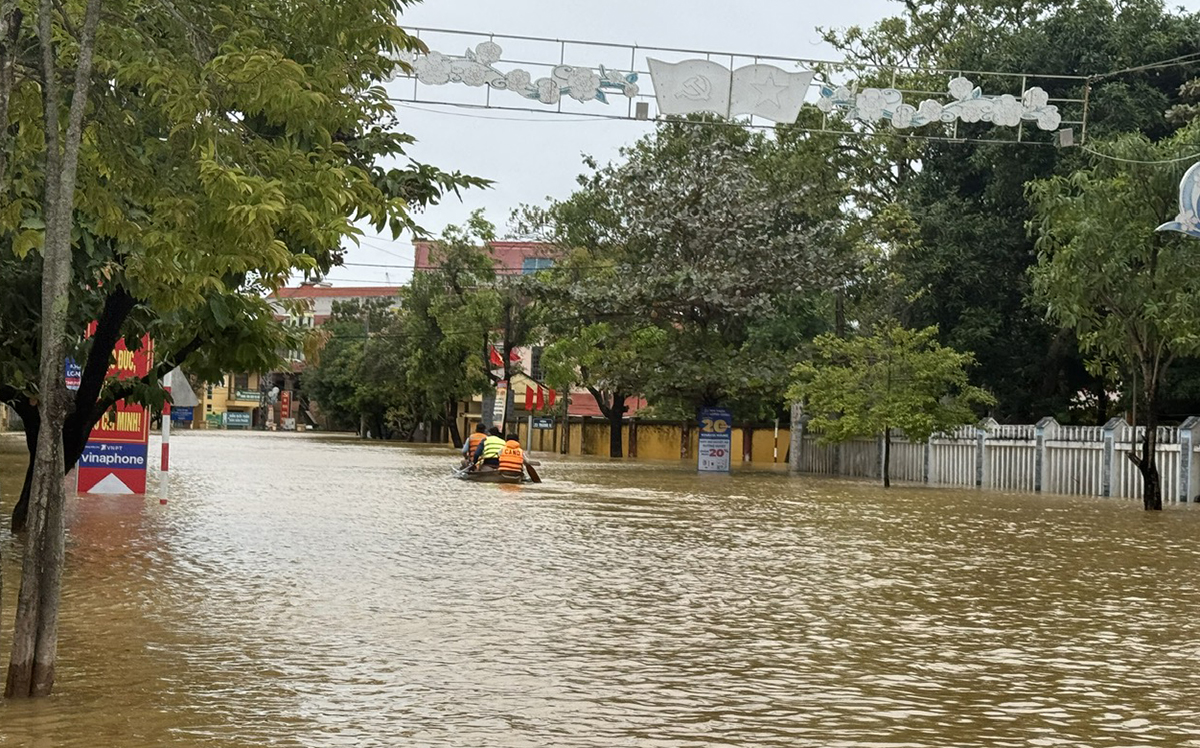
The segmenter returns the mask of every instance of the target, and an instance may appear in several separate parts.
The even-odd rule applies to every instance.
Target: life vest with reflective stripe
[[[503,471],[519,472],[523,470],[524,458],[523,451],[518,441],[508,441],[499,456],[499,469]]]
[[[473,432],[468,439],[468,446],[467,455],[473,455],[480,443],[486,439],[487,434],[478,432]]]
[[[483,448],[482,459],[490,459],[499,457],[501,453],[506,447],[505,441],[499,437],[490,434],[485,440]]]

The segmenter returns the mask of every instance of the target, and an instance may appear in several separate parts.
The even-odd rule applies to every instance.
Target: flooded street
[[[1137,502],[898,489],[793,478],[769,470],[703,478],[683,467],[545,460],[540,487],[462,484],[449,478],[449,451],[280,434],[184,433],[172,441],[173,493],[167,506],[142,498],[82,499],[72,504],[58,689],[52,699],[0,706],[0,746],[429,746],[433,747],[970,746],[1200,746],[1200,510],[1187,506],[1147,515]],[[23,441],[0,435],[0,485],[6,517],[19,487]],[[4,532],[3,643],[6,662],[16,586],[18,549]]]

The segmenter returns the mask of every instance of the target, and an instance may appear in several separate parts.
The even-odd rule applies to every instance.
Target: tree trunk
[[[460,449],[463,445],[463,438],[458,427],[456,408],[452,404],[447,415],[445,424],[449,431],[451,442],[455,449]]]
[[[11,532],[16,533],[24,531],[26,523],[27,513],[33,481],[35,457],[40,427],[40,415],[37,408],[27,401],[21,405],[13,405],[24,424],[25,438],[29,457],[21,493],[14,507],[11,522]]]
[[[1147,424],[1145,433],[1142,443],[1142,452],[1138,467],[1143,483],[1143,499],[1144,509],[1148,511],[1161,511],[1163,507],[1160,476],[1157,465],[1156,457],[1157,437],[1157,416],[1152,407],[1147,410]]]
[[[64,461],[62,433],[69,403],[63,375],[72,270],[72,229],[77,167],[92,66],[95,33],[99,20],[101,0],[88,0],[78,53],[65,135],[60,132],[58,74],[56,68],[53,25],[54,1],[40,0],[38,30],[41,65],[44,126],[46,135],[43,262],[42,275],[42,314],[39,389],[40,426],[34,463],[29,523],[5,695],[9,697],[45,696],[50,693],[54,680],[57,640],[57,627],[64,549]]]
[[[890,458],[891,444],[890,427],[884,429],[882,472],[883,488],[890,488]]]
[[[623,436],[622,432],[623,424],[623,408],[616,408],[616,399],[614,396],[614,405],[607,417],[609,428],[609,442],[610,458],[622,459],[624,455],[623,450]]]

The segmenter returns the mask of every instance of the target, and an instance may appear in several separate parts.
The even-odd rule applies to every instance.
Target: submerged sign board
[[[701,408],[699,422],[700,427],[698,468],[700,472],[731,472],[732,435],[732,414],[728,410],[717,408]]]
[[[96,494],[144,494],[146,490],[147,448],[149,438],[150,414],[145,406],[127,403],[122,399],[94,427],[78,464],[77,483],[78,492]],[[128,350],[123,340],[119,340],[114,350],[114,359],[107,376],[122,379],[146,377],[152,366],[152,343],[147,335],[136,352]]]

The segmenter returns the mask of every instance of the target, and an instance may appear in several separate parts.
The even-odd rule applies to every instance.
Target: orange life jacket
[[[506,442],[505,448],[501,452],[499,458],[499,469],[503,471],[521,472],[523,470],[524,458],[523,451],[519,442],[510,440]]]
[[[468,455],[474,455],[480,443],[482,443],[486,438],[487,434],[483,433],[475,432],[470,435],[468,442]]]

